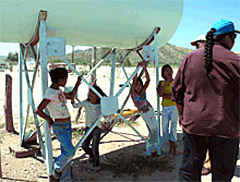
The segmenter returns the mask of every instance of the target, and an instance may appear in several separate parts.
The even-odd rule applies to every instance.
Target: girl
[[[153,149],[157,147],[158,135],[158,124],[156,119],[154,110],[150,104],[147,100],[146,95],[146,90],[150,82],[150,78],[148,72],[146,68],[146,63],[147,62],[143,61],[136,66],[142,66],[144,70],[146,77],[146,81],[144,85],[143,82],[141,78],[136,75],[133,79],[133,81],[132,86],[130,91],[131,97],[136,107],[137,107],[143,118],[143,119],[146,123],[149,133],[147,140],[146,148],[146,152],[147,156],[150,156],[153,150]]]
[[[52,83],[46,90],[44,97],[42,101],[37,108],[36,113],[48,122],[49,127],[53,126],[53,132],[56,136],[57,140],[60,142],[61,148],[61,155],[56,158],[53,165],[54,173],[54,178],[60,178],[60,181],[71,181],[71,170],[68,164],[72,157],[74,156],[75,152],[71,139],[72,135],[70,114],[66,105],[67,99],[72,99],[75,95],[77,89],[81,82],[81,77],[79,77],[72,92],[67,94],[63,92],[60,88],[61,86],[64,87],[67,81],[68,75],[68,71],[64,68],[57,68],[50,71],[50,75]],[[43,111],[45,108],[49,111],[49,115]],[[65,166],[67,167],[70,169],[65,169]]]
[[[83,143],[82,147],[85,152],[85,153],[89,155],[89,161],[91,164],[91,166],[88,171],[91,172],[96,172],[100,170],[99,159],[99,147],[101,131],[101,123],[99,122],[98,124],[92,131]],[[91,90],[89,90],[88,97],[87,99],[81,102],[76,103],[72,102],[73,106],[73,107],[77,108],[84,107],[85,109],[85,116],[86,132],[99,117],[101,113],[100,102],[100,98]],[[103,96],[107,96],[106,95],[101,89],[101,88],[96,85],[92,86]],[[90,148],[90,143],[92,139],[92,148]]]
[[[176,150],[177,146],[177,129],[178,111],[175,102],[171,101],[171,96],[173,79],[172,77],[173,71],[170,65],[166,64],[162,67],[162,69],[161,73],[164,80],[160,81],[158,87],[158,93],[160,97],[163,97],[162,103],[163,109],[162,118],[162,122],[163,136],[165,143],[169,135],[169,143],[170,145],[169,150],[169,154],[176,155],[180,153],[180,152]],[[171,120],[170,135],[169,132],[169,124]]]

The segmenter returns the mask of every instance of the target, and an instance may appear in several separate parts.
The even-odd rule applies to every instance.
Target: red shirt
[[[236,138],[240,136],[240,106],[239,108],[240,100],[239,94],[240,92],[240,57],[236,54],[220,45],[216,43],[213,49],[213,54],[212,59],[213,67],[211,74],[216,78],[212,79],[209,79],[206,74],[204,59],[204,49],[200,49],[193,52],[186,56],[182,62],[173,83],[172,92],[172,99],[176,101],[179,104],[183,106],[183,119],[181,123],[183,128],[187,133],[206,136],[217,136],[227,138]]]

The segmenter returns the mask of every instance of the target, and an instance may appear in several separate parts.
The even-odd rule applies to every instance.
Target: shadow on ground
[[[74,181],[164,181],[178,181],[178,169],[181,162],[181,155],[175,157],[170,159],[167,157],[166,153],[168,150],[168,145],[164,143],[162,154],[161,156],[154,155],[150,157],[146,157],[145,152],[145,143],[141,143],[121,148],[116,150],[105,154],[100,156],[100,164],[101,168],[100,171],[93,173],[88,173],[87,169],[91,166],[88,162],[88,156],[84,156],[84,155],[73,160],[73,166],[72,164],[73,173],[73,177]],[[181,151],[181,147],[182,149],[181,142],[177,142]],[[181,141],[182,136],[178,136],[179,141]]]

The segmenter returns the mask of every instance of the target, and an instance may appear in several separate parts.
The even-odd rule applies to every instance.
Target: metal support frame
[[[84,134],[83,138],[81,138],[80,142],[75,146],[75,150],[79,147],[80,147],[83,142],[84,142],[86,138],[91,132],[94,128],[100,121],[102,117],[102,114],[95,123],[89,128],[88,132]],[[132,74],[117,93],[118,94],[114,95],[118,97],[130,82],[137,73],[141,68],[142,67],[138,67]],[[70,69],[74,71],[77,75],[81,76],[81,74],[68,62],[64,56],[59,57],[70,67]],[[82,77],[82,81],[87,84],[87,86],[91,89],[101,98],[103,98],[102,97],[86,79],[87,78]],[[135,128],[134,130],[141,138],[143,138],[142,135],[139,135],[140,133],[135,131],[137,131]],[[122,120],[125,122],[129,125],[130,124],[125,121],[127,120]],[[114,59],[117,57],[113,56],[113,60]],[[115,69],[113,69],[114,71],[115,73]],[[115,54],[117,53],[112,53]]]
[[[110,91],[109,96],[113,96],[114,92],[115,75],[116,65],[116,53],[117,55],[116,49],[114,49],[113,54],[112,62],[111,67],[111,74],[110,87]]]
[[[52,148],[51,131],[46,121],[44,123],[44,127],[45,147],[43,147],[43,143],[39,123],[35,111],[35,107],[33,94],[33,90],[35,79],[36,74],[38,67],[39,63],[38,61],[36,65],[32,82],[32,87],[30,83],[25,59],[27,55],[27,51],[22,56],[22,51],[20,51],[20,59],[18,67],[19,67],[19,114],[20,136],[20,142],[22,143],[24,135],[25,129],[25,125],[23,129],[23,116],[22,93],[22,70],[24,64],[24,70],[30,98],[27,100],[32,102],[28,103],[27,116],[28,114],[30,105],[32,106],[35,122],[37,127],[37,131],[39,135],[40,144],[42,149],[45,163],[49,177],[52,175],[52,163],[53,161]],[[154,40],[155,51],[156,79],[156,85],[159,81],[158,59],[157,34],[161,28],[156,27],[153,32],[141,45],[137,47],[132,49],[128,49],[128,51],[121,61],[119,54],[116,49],[110,49],[107,54],[111,54],[112,61],[111,68],[111,72],[110,91],[109,95],[118,97],[128,85],[131,85],[130,82],[136,74],[140,71],[141,67],[137,67],[135,71],[129,76],[127,74],[124,68],[123,63],[132,51],[137,51],[141,50],[143,45],[148,45]],[[40,52],[34,55],[39,62],[38,58],[40,55],[41,74],[42,96],[43,96],[48,86],[48,80],[47,57],[47,37],[46,30],[47,32],[46,23],[46,11],[40,15],[39,24],[35,37],[33,37],[31,41],[36,43],[39,38],[39,46]],[[116,59],[119,59],[121,66],[126,77],[126,81],[114,96],[115,71],[116,67]],[[126,104],[130,97],[129,94],[125,101],[121,107],[120,113],[116,113],[116,120],[121,120],[125,122],[140,138],[144,140],[144,137],[124,118],[121,114]],[[106,58],[106,55],[104,59],[100,60],[88,74],[86,77],[82,77],[82,81],[87,84],[87,86],[101,98],[102,98],[101,94],[86,80],[89,76],[93,74],[96,70]],[[75,146],[76,151],[82,144],[95,127],[100,122],[103,117],[102,113],[99,118],[95,122],[83,136],[80,140]],[[59,56],[78,76],[82,76],[65,58],[64,56]],[[159,98],[157,95],[157,102],[159,129],[159,137],[160,135],[160,111]],[[162,153],[161,152],[161,144],[159,139],[159,147],[158,154]],[[32,44],[28,43],[26,51],[29,47],[33,48]],[[141,70],[140,76],[143,72]]]
[[[23,123],[22,125],[23,121],[23,103],[22,105],[23,98],[22,100],[23,96],[22,91],[23,90],[22,85],[22,70],[23,56],[21,52],[22,52],[21,49],[21,47],[19,47],[20,51],[18,52],[20,52],[19,57],[18,67],[19,75],[19,129],[20,143],[22,143],[22,139]]]
[[[47,59],[47,33],[46,35],[47,29],[46,24],[46,20],[40,20],[39,34],[40,54],[41,71],[42,87],[42,96],[44,96],[44,94],[48,86],[48,78]],[[47,169],[48,174],[51,175],[52,175],[52,161],[53,157],[52,152],[52,145],[51,134],[51,130],[49,127],[47,122],[45,120],[44,127],[45,145],[46,154],[45,155],[45,162]]]
[[[28,103],[28,106],[32,105],[32,109],[35,122],[37,129],[39,140],[42,151],[42,152],[44,159],[46,154],[45,150],[41,134],[38,118],[35,112],[35,105],[33,96],[33,92],[32,88],[30,84],[30,81],[27,68],[26,63],[25,61],[24,64],[24,70],[27,84],[29,92],[30,92],[28,96],[32,97],[31,98],[31,103]],[[27,119],[25,123],[24,125],[26,125],[27,121]],[[29,107],[28,108],[27,110],[29,113]],[[24,132],[22,136],[24,136],[25,130],[24,131]],[[23,139],[22,137],[22,141],[23,143]],[[27,114],[28,116],[28,113]]]
[[[22,48],[21,55],[24,51],[23,61],[25,76],[28,88],[28,101],[26,117],[23,127],[24,128],[20,131],[21,133],[21,146],[23,146],[25,141],[24,140],[28,119],[30,108],[31,105],[33,110],[34,111],[35,111],[35,104],[34,102],[33,95],[32,93],[34,88],[37,72],[37,71],[39,64],[39,57],[35,57],[35,61],[36,63],[33,76],[32,82],[31,86],[30,83],[27,66],[26,64],[28,52],[29,47],[25,48],[24,49],[24,45],[21,45]],[[36,124],[37,131],[40,131],[40,127],[39,124],[38,119],[34,119]],[[38,132],[40,143],[42,148],[43,148],[42,141],[41,133]],[[35,112],[34,113],[33,111],[34,117],[34,118],[38,118],[36,117],[35,116]],[[32,132],[32,135],[28,136],[30,137],[36,132]],[[43,156],[45,156],[45,151],[43,151]],[[33,48],[33,47],[30,48],[35,51]],[[33,54],[37,55],[36,53]]]
[[[159,136],[158,139],[158,147],[157,151],[158,155],[161,155],[161,150],[163,142],[163,140],[161,136],[161,128],[160,111],[160,101],[159,96],[157,91],[156,90],[157,100],[157,113],[158,129]],[[154,36],[154,44],[155,52],[154,50],[155,54],[155,58],[154,62],[155,60],[156,76],[156,89],[159,83],[159,64],[158,49],[158,45],[157,38],[158,34],[155,33]]]

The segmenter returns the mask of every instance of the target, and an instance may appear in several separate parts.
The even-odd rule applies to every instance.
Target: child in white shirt
[[[92,164],[92,165],[88,171],[91,172],[95,172],[99,170],[100,170],[99,159],[99,147],[101,131],[101,125],[100,121],[83,143],[82,147],[85,152],[85,153],[89,155],[89,160]],[[101,113],[100,102],[100,98],[91,90],[89,90],[88,97],[87,99],[81,102],[75,103],[73,101],[73,107],[77,108],[84,107],[85,109],[85,116],[86,132],[95,122],[99,117]],[[102,91],[100,87],[99,87],[95,85],[93,86],[102,96],[106,96],[106,94]],[[90,147],[90,143],[92,139],[92,148]]]

